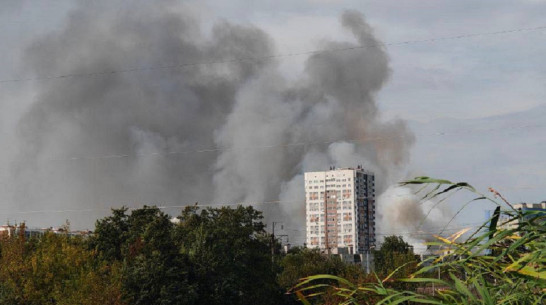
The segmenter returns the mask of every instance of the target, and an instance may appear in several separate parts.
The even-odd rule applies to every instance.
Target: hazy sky
[[[441,39],[464,35],[534,28],[545,26],[546,5],[544,1],[523,0],[519,1],[449,1],[427,0],[338,1],[334,0],[222,1],[199,0],[195,1],[176,1],[180,11],[189,12],[202,21],[204,35],[220,18],[235,23],[255,25],[264,30],[275,40],[275,54],[296,54],[319,49],[325,40],[355,41],[339,24],[339,15],[348,8],[362,12],[380,40],[385,43],[390,62],[391,77],[376,96],[382,117],[386,119],[399,118],[410,121],[416,132],[414,153],[406,170],[411,173],[441,175],[447,178],[464,179],[485,188],[487,178],[493,184],[529,186],[534,185],[531,198],[527,198],[521,188],[508,191],[516,201],[541,200],[535,186],[546,185],[546,166],[533,166],[540,158],[544,128],[527,132],[527,128],[518,128],[526,123],[526,116],[511,118],[508,125],[494,123],[496,129],[515,129],[511,134],[501,134],[492,140],[488,131],[471,139],[458,135],[430,136],[440,132],[439,128],[458,131],[475,128],[488,129],[489,121],[468,120],[527,111],[546,103],[546,62],[543,57],[546,52],[546,29],[457,39]],[[11,80],[32,77],[21,55],[36,39],[65,26],[68,14],[80,1],[24,1],[0,0],[0,127],[1,143],[5,146],[14,137],[13,128],[22,114],[34,100],[36,82],[28,81],[9,82]],[[288,80],[297,78],[302,72],[307,55],[292,55],[279,58],[280,70]],[[86,7],[100,9],[105,6],[119,15],[128,14],[135,1],[121,0],[99,0]],[[476,207],[464,216],[477,218],[482,216],[483,207]],[[11,148],[6,146],[0,156],[8,156]],[[450,125],[438,119],[455,118]],[[414,42],[428,39],[439,39],[434,41]],[[5,170],[0,177],[7,178]],[[518,145],[522,150],[512,150]],[[133,68],[124,66],[119,69]]]
[[[391,60],[392,78],[378,96],[386,117],[398,116],[408,119],[427,121],[440,117],[475,118],[529,109],[542,103],[546,94],[544,87],[546,63],[543,59],[545,30],[500,35],[480,36],[472,38],[396,45],[387,47]],[[389,43],[450,37],[466,34],[495,32],[544,26],[543,17],[546,13],[546,4],[542,1],[523,0],[519,1],[445,1],[431,0],[409,1],[390,0],[380,1],[338,1],[334,0],[300,1],[178,1],[186,10],[190,9],[211,24],[220,18],[239,23],[252,23],[264,29],[275,38],[278,54],[303,52],[316,49],[322,39],[349,38],[338,23],[339,14],[346,8],[362,11],[382,42]],[[29,41],[62,25],[68,12],[79,1],[24,1],[2,0],[1,39],[0,78],[5,79],[25,77],[24,71],[19,71],[13,66],[21,59],[17,56]],[[281,60],[287,75],[300,68],[306,56],[291,56]],[[96,1],[96,6],[107,5],[121,14],[130,8],[132,0]]]
[[[543,42],[546,32],[542,30],[501,35],[481,36],[473,38],[409,44],[387,47],[391,59],[392,79],[379,95],[380,101],[387,117],[398,116],[408,119],[426,121],[441,117],[476,118],[528,109],[544,102],[544,72],[546,65],[543,56],[546,46]],[[276,38],[279,53],[290,53],[316,49],[317,42],[324,38],[346,37],[337,22],[339,13],[346,8],[356,9],[363,12],[379,37],[387,44],[426,39],[450,37],[466,34],[494,32],[544,26],[545,3],[541,1],[394,1],[326,1],[278,1],[262,4],[258,1],[249,5],[247,1],[200,1],[205,9],[209,9],[217,15],[228,19],[258,24]],[[297,68],[303,57],[285,59],[286,70]]]

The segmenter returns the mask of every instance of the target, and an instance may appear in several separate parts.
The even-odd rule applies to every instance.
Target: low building
[[[0,238],[1,236],[5,236],[9,237],[12,236],[15,232],[16,231],[16,227],[11,225],[3,225],[1,226],[0,227]]]
[[[516,229],[522,220],[517,218],[515,214],[512,210],[506,210],[499,216],[498,227],[500,229],[507,230],[512,229]],[[534,211],[538,212],[542,215],[546,216],[546,201],[542,201],[541,203],[521,203],[513,205],[514,209],[521,211],[524,213],[530,211]],[[489,213],[490,216],[493,213]]]

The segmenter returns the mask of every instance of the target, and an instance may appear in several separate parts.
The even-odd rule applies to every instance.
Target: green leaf
[[[424,177],[417,177],[413,179],[404,181],[400,183],[400,185],[415,184],[431,184],[435,183],[440,184],[452,184],[454,183],[448,180],[438,179],[431,178],[422,176]]]
[[[486,304],[491,304],[491,305],[495,304],[491,298],[491,296],[488,290],[486,289],[485,284],[483,277],[480,277],[480,280],[476,279],[473,279],[473,284],[476,289],[480,295],[485,305]]]
[[[355,287],[352,283],[345,279],[337,276],[326,274],[319,274],[321,275],[316,275],[305,277],[307,278],[301,279],[303,280],[294,287],[299,287],[313,281],[320,280],[328,279],[329,280],[333,280],[346,285],[350,287]]]
[[[492,218],[490,222],[489,230],[490,234],[489,237],[490,239],[493,238],[494,234],[495,230],[496,232],[497,225],[500,215],[500,206],[497,206],[495,210]]]
[[[454,275],[450,272],[449,274],[455,285],[455,289],[459,292],[465,295],[469,298],[474,301],[476,301],[476,299],[475,297],[470,291],[467,287],[465,283],[464,283]]]
[[[403,282],[414,283],[434,283],[442,285],[449,286],[448,283],[440,279],[432,278],[407,278],[405,279],[401,279],[399,280]]]

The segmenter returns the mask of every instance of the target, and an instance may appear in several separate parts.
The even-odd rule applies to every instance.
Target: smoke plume
[[[44,222],[69,216],[74,226],[91,226],[94,218],[105,214],[110,206],[152,204],[167,205],[252,202],[265,212],[268,220],[281,221],[294,230],[303,230],[304,216],[303,172],[323,170],[332,165],[343,167],[362,165],[376,174],[378,194],[401,178],[414,138],[402,120],[382,121],[374,96],[389,78],[388,56],[361,14],[353,11],[346,11],[340,18],[342,26],[354,36],[353,42],[325,41],[316,48],[325,50],[348,49],[314,54],[306,60],[303,75],[291,82],[280,73],[276,61],[267,57],[276,53],[274,43],[267,33],[254,26],[218,21],[209,28],[188,9],[177,7],[170,1],[134,4],[121,14],[113,10],[85,3],[70,13],[64,27],[32,43],[24,53],[25,72],[41,79],[34,83],[35,99],[18,120],[16,150],[11,163],[10,185],[12,210],[48,210],[89,209],[86,213],[39,217]],[[69,75],[61,78],[47,78],[53,75]]]
[[[439,235],[444,229],[444,235],[454,233],[452,226],[447,227],[453,215],[449,208],[439,202],[431,200],[422,201],[415,191],[407,187],[401,187],[391,186],[380,195],[378,199],[377,212],[379,216],[377,225],[379,230],[378,235],[378,240],[382,241],[384,237],[394,235],[403,237],[405,241],[413,245],[416,253],[422,253],[426,252],[427,248],[424,243],[430,241],[436,241],[433,235]]]

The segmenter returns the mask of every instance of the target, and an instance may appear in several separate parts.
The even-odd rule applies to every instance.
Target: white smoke
[[[453,214],[447,206],[432,200],[423,200],[408,187],[403,187],[391,186],[377,198],[377,207],[378,219],[377,217],[378,239],[380,243],[384,237],[394,235],[403,237],[405,241],[413,245],[416,253],[421,253],[425,252],[426,248],[425,242],[433,240],[433,235],[439,234],[452,218]]]

